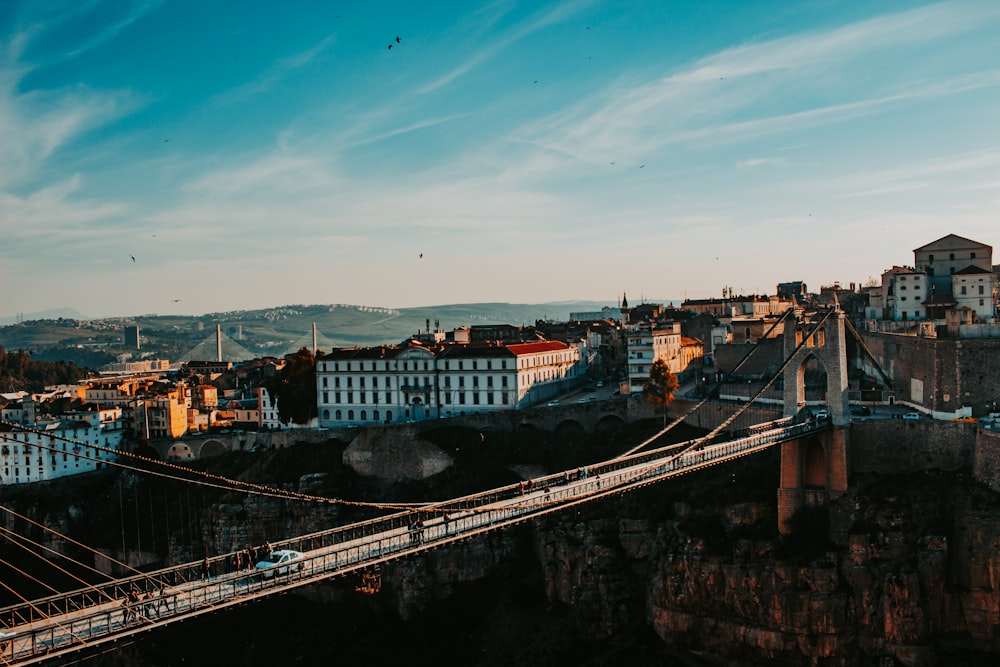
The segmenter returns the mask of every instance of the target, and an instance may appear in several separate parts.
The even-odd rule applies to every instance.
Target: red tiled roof
[[[515,355],[524,355],[566,350],[570,347],[563,342],[555,341],[541,341],[534,342],[511,344],[504,346]]]

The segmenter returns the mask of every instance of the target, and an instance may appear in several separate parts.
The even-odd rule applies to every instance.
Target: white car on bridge
[[[290,550],[278,550],[271,553],[265,558],[256,564],[255,568],[259,573],[263,573],[265,577],[273,577],[287,574],[292,571],[300,571],[303,566],[302,560],[305,556],[301,552]]]

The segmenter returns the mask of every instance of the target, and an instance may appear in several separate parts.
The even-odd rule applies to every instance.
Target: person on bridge
[[[146,591],[142,597],[142,615],[147,619],[151,618],[153,614],[153,608],[154,606],[152,592]]]
[[[207,580],[209,573],[209,561],[207,555],[203,560],[201,568],[201,580]]]
[[[123,623],[126,624],[130,623],[136,617],[138,612],[139,594],[138,590],[135,587],[131,588],[123,602],[125,608],[123,616]]]
[[[170,612],[170,608],[169,601],[167,597],[167,589],[165,583],[161,582],[158,594],[158,599],[156,608],[157,616],[160,616],[161,609],[165,608],[168,613]]]

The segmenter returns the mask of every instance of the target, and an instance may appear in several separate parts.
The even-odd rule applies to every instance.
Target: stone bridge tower
[[[848,374],[844,314],[836,303],[831,309],[808,313],[796,312],[794,319],[786,320],[783,348],[785,360],[791,358],[783,373],[784,391],[784,416],[797,416],[806,403],[806,380],[807,368],[826,370],[825,400],[834,429],[784,443],[781,450],[780,485],[778,491],[778,511],[779,531],[788,532],[787,520],[802,506],[823,505],[843,494],[848,486],[848,436],[851,419],[848,400]]]

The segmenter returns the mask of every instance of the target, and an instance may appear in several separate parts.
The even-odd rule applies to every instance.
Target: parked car
[[[829,410],[825,408],[822,408],[817,410],[813,413],[813,417],[818,420],[828,419],[830,417]]]
[[[909,412],[902,415],[902,419],[907,420],[921,420],[921,414],[917,412]]]
[[[865,406],[856,406],[851,409],[851,414],[855,416],[871,416],[871,409]]]
[[[255,565],[255,569],[266,577],[273,577],[287,574],[292,571],[300,571],[303,567],[304,554],[300,552],[292,550],[276,550]]]

